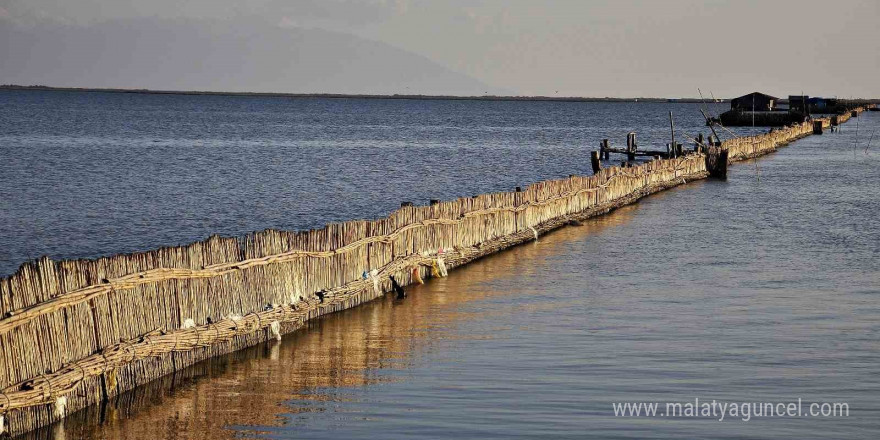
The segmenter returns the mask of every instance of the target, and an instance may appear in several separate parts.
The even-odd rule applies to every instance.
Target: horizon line
[[[693,97],[597,97],[575,96],[519,95],[458,95],[426,94],[397,94],[341,93],[318,92],[308,93],[278,92],[213,91],[195,90],[177,90],[134,88],[92,87],[64,87],[40,85],[1,84],[0,90],[34,90],[121,93],[150,94],[203,95],[307,98],[402,99],[445,100],[475,100],[498,101],[556,101],[585,102],[589,101],[608,102],[618,101],[623,102],[648,101],[653,102],[667,102],[671,100],[677,102],[714,102],[710,99],[704,99]],[[730,102],[729,98],[718,99],[719,102]]]
[[[299,98],[358,99],[460,100],[505,101],[547,101],[570,102],[661,102],[696,103],[728,103],[734,98],[719,98],[714,100],[710,98],[686,97],[597,97],[575,96],[519,95],[444,95],[422,94],[385,94],[316,92],[310,93],[275,92],[216,91],[151,89],[143,88],[64,87],[41,85],[1,84],[0,90],[59,91],[93,92],[104,93],[120,93],[174,95],[244,96]],[[862,101],[880,103],[880,98],[851,98],[843,100],[854,101]]]

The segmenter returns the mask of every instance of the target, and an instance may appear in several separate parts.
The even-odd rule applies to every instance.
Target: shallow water
[[[310,323],[309,328],[271,343],[206,362],[156,384],[130,392],[112,406],[92,409],[39,433],[74,438],[177,439],[190,438],[626,438],[873,438],[880,430],[880,250],[880,149],[863,152],[871,131],[880,127],[879,114],[870,112],[844,126],[842,133],[808,137],[761,159],[732,166],[728,181],[698,181],[653,196],[577,227],[569,227],[451,272],[449,277],[411,288],[407,300],[384,299]],[[848,402],[849,418],[726,418],[615,418],[612,402],[688,402],[694,399],[735,402]],[[553,162],[564,175],[560,147],[553,147]],[[494,175],[468,185],[505,181],[511,176]],[[540,171],[521,166],[519,180]]]

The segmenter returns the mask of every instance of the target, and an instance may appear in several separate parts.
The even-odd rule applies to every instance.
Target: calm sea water
[[[669,143],[668,111],[673,111],[681,134],[708,133],[695,104],[636,104],[312,99],[9,91],[0,93],[0,277],[13,273],[23,261],[46,255],[56,259],[104,256],[202,240],[212,234],[239,235],[268,228],[291,230],[321,227],[329,222],[385,216],[404,200],[426,205],[430,199],[449,199],[486,192],[505,191],[543,179],[591,173],[589,154],[605,138],[624,146],[627,132],[636,131],[642,148]]]
[[[479,261],[411,290],[406,301],[381,300],[319,320],[286,339],[215,359],[128,394],[112,405],[93,408],[39,434],[72,438],[352,438],[874,438],[880,430],[880,176],[880,137],[865,154],[868,137],[880,124],[878,113],[868,113],[846,124],[841,133],[809,137],[760,160],[733,166],[728,181],[700,181],[649,197],[640,203]],[[545,178],[589,172],[588,152],[605,136],[623,143],[625,132],[634,129],[642,141],[665,142],[671,109],[682,131],[703,132],[696,106],[681,104],[626,104],[307,100],[131,95],[18,93],[2,95],[2,243],[6,273],[29,255],[86,256],[192,240],[214,232],[233,234],[266,227],[296,228],[387,213],[405,199],[417,202],[503,189]],[[692,402],[695,398],[728,402],[847,402],[850,417],[726,418],[614,417],[614,402]]]

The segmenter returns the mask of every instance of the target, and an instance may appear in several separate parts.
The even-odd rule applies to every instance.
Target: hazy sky
[[[695,96],[698,87],[717,96],[736,96],[756,89],[780,96],[804,92],[813,95],[880,97],[880,0],[709,1],[673,0],[667,1],[399,0],[0,0],[0,20],[21,25],[62,23],[86,26],[111,19],[152,17],[161,19],[186,18],[227,21],[259,21],[267,27],[319,28],[379,41],[420,55],[491,86],[524,95],[611,96]]]

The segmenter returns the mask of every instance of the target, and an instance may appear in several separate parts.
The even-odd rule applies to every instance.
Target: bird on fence
[[[316,295],[319,298],[320,302],[320,303],[324,303],[324,300],[326,292],[323,290],[320,291],[316,293]]]
[[[397,299],[403,299],[406,297],[406,293],[404,289],[398,283],[393,276],[389,276],[390,280],[391,280],[393,289],[397,295]]]

